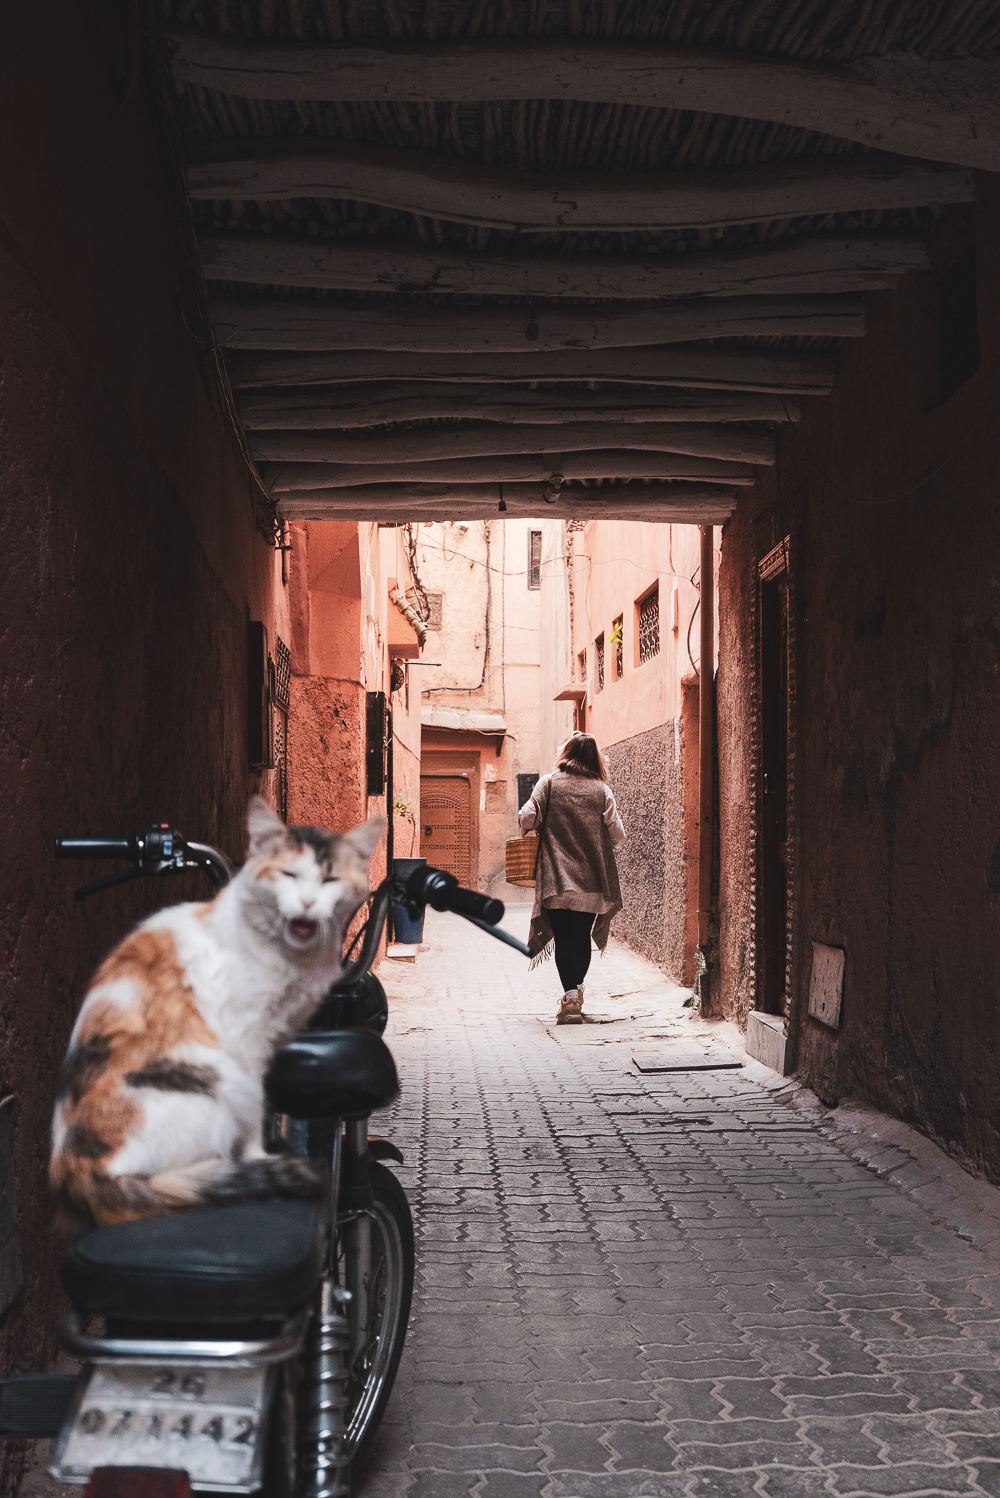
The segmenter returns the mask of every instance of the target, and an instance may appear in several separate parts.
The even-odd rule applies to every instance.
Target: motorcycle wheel
[[[348,1420],[347,1449],[353,1464],[363,1457],[385,1412],[400,1362],[408,1324],[415,1270],[415,1250],[412,1218],[405,1192],[392,1172],[375,1161],[370,1165],[370,1181],[373,1193],[372,1265],[367,1333],[364,1346],[354,1362],[348,1386]]]

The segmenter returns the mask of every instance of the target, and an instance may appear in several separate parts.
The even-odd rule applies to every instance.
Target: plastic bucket
[[[423,913],[414,921],[404,905],[394,901],[393,915],[395,940],[400,943],[411,944],[419,944],[423,937]],[[417,868],[426,867],[427,862],[426,858],[393,859],[393,873],[398,878],[404,880]]]

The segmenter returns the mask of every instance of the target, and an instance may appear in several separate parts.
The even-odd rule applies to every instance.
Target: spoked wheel
[[[353,1462],[364,1454],[382,1418],[392,1390],[404,1344],[412,1297],[415,1263],[415,1251],[412,1219],[406,1195],[393,1173],[375,1161],[370,1165],[370,1180],[374,1198],[367,1324],[363,1343],[354,1361],[348,1386],[348,1421],[347,1450]],[[343,1242],[338,1245],[338,1255],[343,1255]]]
[[[346,1454],[352,1465],[363,1455],[374,1436],[388,1403],[403,1349],[412,1297],[415,1262],[413,1226],[409,1205],[402,1187],[389,1170],[374,1161],[369,1168],[374,1201],[371,1211],[371,1266],[365,1336],[351,1368],[347,1388],[348,1404]],[[301,1357],[277,1370],[266,1455],[265,1484],[260,1498],[297,1498],[304,1478],[302,1449],[302,1398],[308,1374]],[[343,1235],[337,1241],[338,1278],[343,1285],[347,1275]]]

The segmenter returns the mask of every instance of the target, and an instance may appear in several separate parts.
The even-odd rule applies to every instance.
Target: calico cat
[[[306,1024],[339,971],[345,929],[368,893],[368,865],[386,823],[374,818],[346,835],[284,825],[257,796],[249,803],[249,860],[234,880],[210,902],[173,905],[144,921],[103,962],[92,982],[72,1035],[60,1078],[49,1179],[71,1217],[101,1226],[252,1198],[317,1196],[321,1188],[313,1168],[301,1157],[264,1152],[264,1075],[274,1053]]]

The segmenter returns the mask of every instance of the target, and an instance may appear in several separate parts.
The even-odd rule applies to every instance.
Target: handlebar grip
[[[454,875],[442,870],[429,867],[414,871],[407,882],[407,894],[421,906],[429,905],[435,910],[468,916],[495,926],[504,916],[503,902],[459,885]]]
[[[62,837],[55,839],[55,857],[64,859],[95,860],[117,858],[135,858],[135,849],[132,838]]]
[[[460,915],[472,916],[485,921],[491,925],[496,925],[504,916],[504,906],[502,902],[473,890],[461,886],[457,886],[448,893],[443,908]]]

